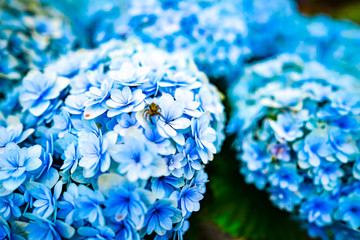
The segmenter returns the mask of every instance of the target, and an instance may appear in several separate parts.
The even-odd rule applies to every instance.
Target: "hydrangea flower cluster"
[[[21,86],[19,101],[21,113],[1,117],[0,126],[0,235],[11,239],[120,239],[139,240],[149,236],[158,240],[181,237],[189,226],[187,219],[200,208],[199,201],[203,198],[207,176],[203,166],[213,159],[213,155],[219,150],[224,137],[224,109],[219,92],[183,53],[169,54],[152,46],[133,42],[111,41],[94,50],[81,50],[67,54],[41,71],[33,70],[26,75]]]
[[[30,68],[43,68],[47,62],[56,58],[60,55],[67,52],[72,46],[74,40],[69,23],[68,25],[63,15],[52,8],[43,6],[37,0],[25,1],[17,0],[11,1],[1,1],[0,6],[0,61],[0,81],[5,87],[9,87],[11,83],[3,80],[18,80],[25,75]]]
[[[219,78],[232,81],[242,74],[243,65],[252,59],[264,58],[276,54],[281,49],[276,46],[283,46],[278,39],[286,39],[292,29],[289,25],[288,17],[297,14],[292,3],[284,0],[270,1],[205,1],[163,1],[155,0],[143,2],[134,2],[130,5],[127,16],[128,20],[126,33],[130,35],[134,34],[138,36],[144,41],[149,41],[169,51],[181,48],[187,48],[195,56],[195,60],[200,69],[213,79]]]
[[[243,64],[254,59],[265,58],[284,50],[285,41],[295,43],[288,40],[298,33],[291,30],[295,29],[287,18],[298,16],[291,1],[279,0],[269,2],[264,0],[255,1],[175,1],[161,0],[120,2],[109,0],[104,1],[101,6],[95,1],[63,1],[59,2],[48,0],[41,0],[47,3],[51,3],[70,15],[75,29],[83,46],[94,47],[113,38],[121,39],[137,37],[146,42],[150,42],[168,51],[172,52],[181,49],[189,51],[195,58],[196,63],[200,69],[213,79],[219,78],[232,81],[242,74]],[[69,9],[76,9],[76,11],[69,11]]]
[[[360,150],[360,105],[359,84],[353,77],[328,70],[317,62],[303,62],[299,56],[285,54],[273,59],[255,64],[246,68],[244,77],[235,85],[232,92],[235,110],[228,128],[229,132],[236,133],[235,147],[239,153],[238,157],[241,162],[241,172],[245,177],[247,183],[253,184],[259,189],[265,189],[270,195],[271,201],[278,207],[293,213],[309,228],[310,235],[324,239],[347,239],[347,236],[357,236],[349,239],[358,239],[360,235],[360,194],[359,190],[360,182]]]
[[[127,4],[128,6],[128,1],[108,0],[75,0],[77,1],[69,0],[56,1],[52,0],[39,0],[48,5],[50,5],[58,9],[69,18],[74,33],[77,37],[78,43],[81,47],[94,48],[114,38],[119,39],[123,39],[123,32],[122,30],[124,27],[121,21],[124,15]]]

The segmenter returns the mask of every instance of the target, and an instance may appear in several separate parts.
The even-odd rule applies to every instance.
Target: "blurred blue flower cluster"
[[[15,102],[7,106],[15,106],[0,117],[0,236],[10,239],[123,239],[135,240],[142,239],[147,235],[160,239],[169,239],[173,236],[181,238],[189,225],[187,220],[192,213],[200,209],[199,201],[203,198],[207,176],[203,168],[219,150],[224,137],[223,132],[225,117],[220,92],[208,82],[204,73],[198,71],[194,63],[185,53],[177,52],[171,54],[156,48],[152,45],[130,40],[126,42],[113,40],[94,50],[81,50],[67,53],[41,70],[31,70],[24,78],[19,90],[19,98],[10,98]]]
[[[43,68],[45,64],[65,53],[73,46],[74,36],[69,24],[61,13],[50,7],[43,6],[36,0],[25,1],[17,0],[1,1],[0,6],[0,87],[6,87],[8,91],[19,80],[27,73],[29,69],[39,68]]]
[[[234,145],[239,153],[238,157],[241,162],[241,172],[245,177],[246,182],[253,184],[259,189],[264,189],[269,193],[271,201],[280,208],[294,213],[309,229],[310,235],[329,240],[331,235],[336,239],[344,239],[350,234],[359,238],[360,182],[360,149],[360,107],[359,82],[351,76],[328,70],[317,62],[305,62],[297,55],[284,54],[272,59],[257,63],[246,68],[244,76],[232,89],[230,93],[234,108],[233,115],[228,126],[228,131],[236,134],[236,140]]]
[[[273,57],[282,53],[293,53],[301,55],[305,60],[316,60],[328,67],[340,71],[345,71],[356,76],[360,76],[360,59],[352,51],[359,43],[359,28],[350,22],[334,20],[326,16],[309,17],[300,14],[296,8],[295,0],[259,0],[255,1],[243,0],[226,1],[218,0],[181,0],[120,1],[108,0],[99,2],[94,0],[65,1],[40,0],[55,6],[67,15],[71,20],[72,26],[78,37],[78,42],[82,47],[93,48],[113,38],[120,39],[132,38],[136,37],[145,42],[150,42],[170,52],[182,49],[192,54],[200,70],[205,72],[212,80],[219,80],[224,87],[228,87],[229,83],[236,81],[242,74],[245,66],[255,61]]]
[[[55,5],[69,16],[79,36],[80,42],[86,47],[94,47],[113,38],[122,39],[129,37],[137,37],[145,42],[150,42],[170,52],[184,49],[192,54],[200,70],[205,72],[209,78],[233,81],[242,73],[243,65],[254,59],[265,58],[284,50],[284,45],[290,39],[298,39],[292,21],[288,21],[289,18],[297,19],[298,14],[292,1],[284,0],[275,0],[271,1],[261,0],[256,1],[240,0],[233,1],[203,0],[183,0],[117,1],[110,0],[102,1],[87,0],[73,1],[69,0],[63,1],[41,0],[44,2]]]

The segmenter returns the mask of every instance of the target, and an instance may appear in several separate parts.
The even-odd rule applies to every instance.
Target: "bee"
[[[147,108],[144,110],[143,115],[145,119],[149,118],[150,121],[153,125],[152,117],[155,116],[162,116],[160,112],[158,112],[162,110],[161,109],[157,104],[153,103],[146,105]]]

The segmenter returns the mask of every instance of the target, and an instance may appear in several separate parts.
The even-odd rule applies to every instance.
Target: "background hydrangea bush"
[[[1,48],[1,62],[0,74],[2,86],[6,87],[11,84],[3,79],[18,80],[25,75],[30,68],[43,68],[46,63],[62,54],[67,52],[71,48],[74,39],[69,24],[65,21],[65,17],[61,13],[50,7],[42,6],[37,0],[25,1],[18,0],[9,2],[3,0],[0,5],[1,13],[0,22],[1,26],[0,30]]]
[[[232,91],[235,110],[227,130],[236,133],[237,138],[234,145],[239,153],[238,157],[241,162],[241,172],[245,177],[246,182],[253,184],[260,189],[264,189],[269,193],[271,201],[278,207],[293,213],[306,225],[311,236],[326,239],[333,237],[337,239],[356,239],[360,237],[358,229],[360,225],[359,213],[360,207],[358,190],[359,182],[359,135],[360,107],[359,82],[349,75],[344,75],[328,70],[317,62],[305,62],[298,56],[285,54],[273,59],[255,64],[246,68],[244,77],[234,87]]]
[[[149,237],[157,239],[181,238],[189,225],[187,218],[200,208],[199,201],[203,198],[207,176],[203,166],[213,159],[213,155],[219,150],[223,140],[224,112],[220,93],[208,81],[205,75],[198,71],[191,59],[180,53],[169,54],[152,46],[133,42],[112,41],[94,50],[82,50],[69,53],[46,67],[43,71],[33,70],[26,75],[20,88],[19,102],[21,111],[2,117],[0,128],[0,202],[1,228],[3,236],[13,239],[141,239]],[[153,105],[159,106],[155,112],[149,108]]]

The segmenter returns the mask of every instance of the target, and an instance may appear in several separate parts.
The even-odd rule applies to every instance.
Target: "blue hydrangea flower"
[[[108,117],[113,117],[121,113],[125,113],[134,112],[142,110],[145,106],[145,101],[144,103],[145,96],[146,95],[142,93],[141,89],[137,89],[133,93],[129,87],[125,87],[121,90],[117,89],[112,89],[110,99],[106,103],[109,108],[110,108],[107,113]]]
[[[132,222],[130,221],[122,220],[118,225],[118,229],[115,238],[117,240],[125,239],[136,240],[140,240],[140,237],[134,226]]]
[[[76,214],[76,205],[75,201],[79,196],[79,191],[77,186],[73,183],[71,183],[68,187],[66,192],[63,193],[63,196],[59,202],[58,200],[58,205],[59,209],[58,213],[58,217],[65,220],[66,223],[71,224],[74,220],[78,220]]]
[[[74,173],[78,165],[79,160],[81,157],[80,153],[79,152],[78,146],[73,143],[71,143],[66,149],[64,153],[64,155],[65,159],[63,164],[61,167],[61,169],[65,171],[69,171],[69,169],[71,173]]]
[[[270,200],[277,206],[281,209],[283,209],[289,211],[293,211],[296,205],[298,205],[301,201],[301,197],[300,195],[289,190],[278,187],[274,187],[268,189],[270,196]]]
[[[50,240],[59,240],[63,238],[71,238],[75,233],[75,229],[72,227],[59,220],[52,222],[47,219],[35,216],[28,213],[24,216],[31,220],[29,224],[25,227],[25,230],[29,232],[28,236],[27,236],[29,240],[43,239]]]
[[[21,212],[19,207],[23,205],[24,203],[24,199],[23,195],[16,193],[1,197],[0,200],[0,213],[2,217],[6,220],[7,220],[12,216],[16,217],[20,217],[21,216]]]
[[[340,198],[339,206],[335,215],[336,219],[342,220],[343,221],[349,224],[350,227],[354,229],[358,229],[360,225],[359,210],[360,212],[359,196],[350,194],[349,196],[344,197]]]
[[[360,139],[357,123],[359,116],[359,82],[353,77],[329,70],[316,61],[305,61],[303,56],[284,54],[271,59],[256,63],[247,67],[244,75],[231,89],[229,93],[234,109],[228,130],[236,134],[235,146],[241,165],[241,172],[245,177],[246,182],[268,192],[273,203],[278,207],[292,213],[308,231],[311,236],[329,239],[329,233],[336,239],[342,239],[359,235],[357,231],[359,226],[357,199],[359,194],[359,167],[358,158]]]
[[[147,179],[151,176],[157,177],[163,175],[167,171],[164,158],[163,159],[157,155],[153,144],[145,139],[138,138],[131,136],[125,136],[124,140],[124,144],[120,144],[115,146],[111,155],[114,160],[119,163],[118,172],[127,176],[130,181],[135,181],[139,179]]]
[[[328,225],[330,225],[333,221],[332,217],[336,204],[335,202],[323,196],[315,196],[315,197],[306,201],[302,203],[299,212],[300,210],[300,215],[304,216],[309,222],[310,223],[315,223],[317,226],[322,227]]]
[[[82,156],[79,162],[79,166],[84,167],[84,177],[92,177],[100,172],[105,172],[109,170],[111,161],[110,156],[108,150],[112,145],[116,143],[117,135],[113,132],[109,132],[103,136],[101,135],[97,136],[96,134],[92,133],[85,133],[79,137],[79,151]]]
[[[127,114],[128,113],[123,113],[116,117],[117,123],[114,127],[114,131],[118,133],[121,136],[125,136],[127,131],[132,127],[139,128],[140,124],[139,123],[136,119],[135,113]],[[153,131],[150,131],[150,133],[153,133]]]
[[[4,148],[8,143],[12,142],[18,144],[22,142],[31,135],[34,131],[34,129],[30,128],[24,131],[23,130],[23,126],[21,123],[19,124],[10,125],[6,124],[6,126],[0,126],[0,148]]]
[[[192,132],[197,148],[198,153],[202,161],[205,165],[208,161],[213,159],[213,155],[216,151],[215,143],[216,139],[216,132],[210,125],[210,121],[209,117],[205,114],[204,114],[196,120],[194,119],[192,120],[191,125]]]
[[[21,148],[13,143],[9,143],[5,148],[4,153],[0,155],[0,177],[2,185],[6,190],[11,192],[18,188],[26,179],[28,174],[38,169],[41,165],[40,155],[42,150],[39,144],[29,148]]]
[[[303,123],[301,121],[299,122],[292,116],[291,115],[279,114],[277,117],[276,121],[270,121],[270,125],[278,137],[290,142],[293,141],[298,138],[303,136],[303,131],[302,133],[301,128]]]
[[[40,217],[47,218],[55,211],[56,211],[56,206],[57,200],[60,196],[62,188],[62,184],[60,181],[54,188],[54,194],[52,194],[50,189],[44,185],[34,182],[30,182],[26,184],[26,189],[33,198],[36,199],[33,204],[34,208],[33,214]]]
[[[79,197],[77,198],[75,203],[78,210],[78,214],[80,218],[84,219],[88,219],[88,221],[96,226],[104,226],[105,224],[105,220],[103,214],[103,210],[100,205],[103,204],[104,200],[104,196],[98,191],[94,191],[87,187],[83,185],[79,185]]]
[[[112,81],[108,80],[106,80],[102,83],[100,88],[95,87],[91,87],[88,92],[85,93],[86,95],[89,99],[85,104],[85,108],[84,113],[85,119],[92,119],[97,117],[104,113],[107,110],[106,101],[109,96],[112,85]]]
[[[20,96],[20,102],[24,110],[29,110],[31,114],[37,117],[43,114],[49,107],[51,103],[51,100],[56,99],[60,94],[68,85],[68,80],[64,78],[58,77],[55,72],[43,74],[39,72],[35,71],[29,73],[24,79]]]
[[[180,192],[174,192],[171,197],[172,199],[177,200],[180,206],[182,213],[183,217],[184,216],[188,213],[186,212],[194,212],[199,211],[200,207],[199,201],[203,199],[203,195],[200,193],[198,188],[196,187],[190,187],[187,185],[182,188]]]
[[[161,117],[157,118],[156,124],[158,131],[160,135],[166,138],[176,138],[181,145],[184,140],[182,134],[176,131],[179,130],[185,129],[190,126],[190,119],[183,117],[184,109],[184,105],[180,102],[176,102],[171,95],[167,94],[163,94],[159,100],[159,106],[161,109]]]
[[[283,165],[282,168],[274,170],[274,172],[270,175],[269,176],[269,181],[271,185],[275,187],[279,187],[285,189],[289,189],[289,190],[294,192],[298,191],[299,187],[299,186],[303,180],[303,177],[297,174],[296,167],[295,165]]]
[[[119,222],[125,219],[128,219],[136,225],[134,226],[139,226],[144,220],[145,213],[147,212],[146,199],[143,199],[142,192],[133,185],[129,184],[121,187],[120,186],[110,194],[105,202],[105,214],[112,217],[114,221]]]
[[[181,221],[181,214],[180,210],[176,208],[170,200],[163,199],[158,201],[151,207],[147,213],[145,220],[145,225],[146,227],[145,232],[148,234],[155,232],[160,235],[164,235],[165,233],[173,228],[173,224]]]
[[[9,221],[4,225],[4,236],[9,236],[13,226],[24,226],[28,239],[69,239],[73,238],[137,240],[150,237],[157,239],[181,238],[188,228],[188,219],[192,212],[199,210],[208,179],[203,167],[221,147],[225,117],[220,93],[194,65],[192,60],[184,53],[169,53],[135,40],[124,42],[114,40],[92,49],[71,52],[41,69],[32,71],[24,78],[20,93],[14,96],[16,104],[12,104],[11,116],[6,110],[0,117],[0,168],[0,204],[2,208],[0,214]],[[177,194],[173,201],[169,199]]]

